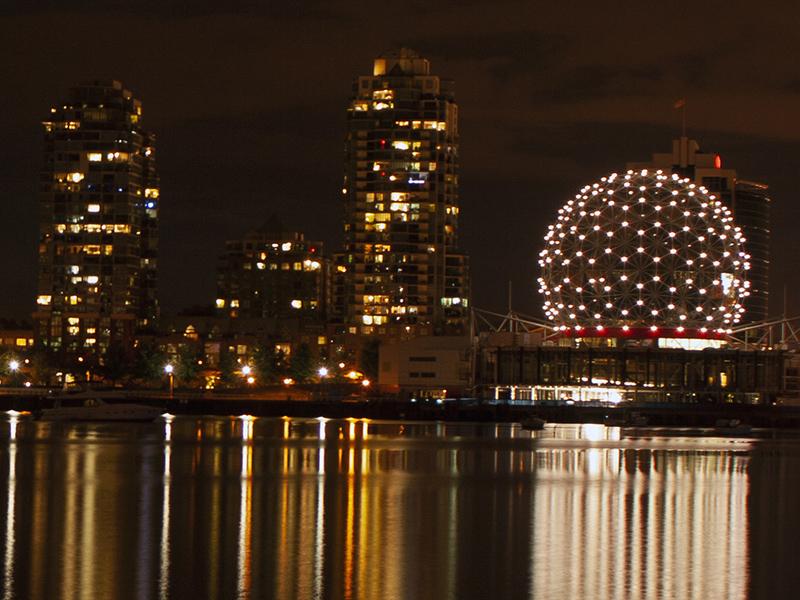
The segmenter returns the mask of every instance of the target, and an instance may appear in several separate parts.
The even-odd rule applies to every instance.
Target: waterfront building
[[[695,184],[704,187],[732,211],[733,219],[742,232],[744,239],[744,247],[749,255],[750,267],[747,274],[749,285],[749,295],[744,301],[743,323],[756,323],[765,321],[768,317],[770,198],[765,184],[742,180],[734,169],[723,168],[720,156],[701,152],[697,142],[685,136],[673,141],[672,153],[655,153],[651,162],[628,163],[628,168],[635,170],[658,169],[687,178]]]
[[[131,350],[135,328],[149,326],[158,315],[156,280],[157,271],[159,183],[154,166],[154,136],[143,128],[141,103],[117,81],[92,81],[72,88],[66,101],[53,109],[45,121],[45,159],[41,174],[39,222],[39,262],[37,308],[33,316],[35,338],[60,353],[98,357],[117,342]]]
[[[396,395],[399,399],[432,400],[438,401],[447,398],[457,398],[469,395],[472,363],[472,340],[467,336],[442,336],[418,337],[391,344],[381,345],[379,382],[381,392]]]
[[[245,239],[226,242],[226,253],[219,259],[218,269],[216,309],[219,316],[263,319],[272,318],[281,319],[324,320],[327,314],[330,272],[330,261],[322,256],[323,242],[306,241],[303,234],[287,230],[276,216],[272,215],[261,227],[246,234]]]
[[[585,187],[559,210],[557,219],[549,227],[539,259],[542,272],[539,281],[547,323],[540,326],[541,342],[534,336],[501,343],[485,339],[478,350],[476,381],[483,395],[514,401],[618,404],[624,402],[723,402],[760,403],[778,401],[790,392],[785,373],[795,367],[792,353],[751,345],[740,334],[750,289],[746,275],[751,265],[742,231],[728,207],[714,192],[671,170],[644,170],[612,175]]]
[[[345,147],[344,205],[344,251],[334,258],[335,321],[359,327],[362,334],[379,334],[385,325],[422,326],[432,325],[437,334],[462,331],[468,318],[468,257],[458,249],[458,115],[453,82],[430,73],[429,61],[406,47],[386,51],[375,60],[373,73],[355,78],[347,112],[347,139]]]

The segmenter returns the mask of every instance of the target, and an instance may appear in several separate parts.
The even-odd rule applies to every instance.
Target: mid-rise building
[[[769,235],[770,201],[766,185],[742,180],[738,176],[736,169],[722,169],[722,161],[718,155],[701,152],[697,142],[684,136],[673,142],[673,152],[654,154],[652,162],[630,163],[628,167],[635,170],[648,169],[658,169],[689,178],[694,184],[703,186],[731,210],[734,224],[740,228],[745,239],[744,247],[750,258],[747,276],[749,284],[749,295],[743,302],[745,310],[742,323],[754,323],[765,321],[768,316],[769,254]]]
[[[39,264],[37,310],[34,314],[34,334],[38,340],[62,353],[100,356],[111,344],[120,343],[130,349],[137,326],[147,326],[158,314],[156,279],[157,267],[159,183],[154,166],[154,137],[143,128],[141,103],[117,81],[92,81],[71,89],[66,101],[53,109],[45,121],[45,160],[41,175],[39,222]]]
[[[468,257],[458,249],[458,115],[453,82],[430,73],[429,61],[406,47],[387,51],[375,59],[373,73],[355,78],[347,112],[344,190],[344,252],[335,258],[335,317],[340,323],[359,327],[360,333],[379,334],[382,325],[433,325],[435,333],[451,333],[462,329],[468,318]]]
[[[307,241],[302,233],[288,231],[274,214],[258,229],[250,232],[241,240],[227,241],[225,255],[219,259],[216,307],[218,316],[246,318],[307,319],[324,319],[326,315],[330,272],[329,261],[322,256],[323,243]]]

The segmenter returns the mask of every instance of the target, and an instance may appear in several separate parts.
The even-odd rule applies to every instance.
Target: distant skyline
[[[42,119],[80,82],[93,78],[117,79],[142,102],[144,127],[156,135],[157,168],[161,179],[160,304],[166,315],[215,298],[215,264],[227,240],[240,238],[276,213],[288,228],[323,241],[326,256],[340,249],[343,211],[341,195],[347,103],[353,78],[370,70],[375,56],[400,43],[426,56],[437,74],[454,80],[460,120],[460,247],[470,255],[473,306],[499,312],[506,312],[511,281],[516,311],[540,316],[537,258],[548,224],[555,220],[558,208],[587,184],[671,148],[672,140],[681,135],[682,115],[673,104],[686,98],[687,135],[699,142],[702,151],[720,154],[723,167],[737,169],[740,178],[769,184],[772,201],[771,315],[781,314],[786,285],[790,315],[800,315],[799,237],[800,141],[800,43],[794,31],[800,7],[786,2],[762,6],[738,6],[716,1],[696,5],[681,1],[656,10],[635,2],[578,2],[569,7],[523,2],[442,2],[435,5],[374,3],[368,11],[355,3],[306,1],[277,7],[244,0],[233,9],[201,0],[187,8],[178,3],[147,0],[134,4],[75,1],[66,12],[56,2],[11,0],[0,5],[0,76],[4,82],[0,103],[0,316],[30,320],[36,293],[38,182],[44,152]]]

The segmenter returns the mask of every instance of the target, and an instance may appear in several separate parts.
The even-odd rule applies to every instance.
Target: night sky
[[[681,135],[681,111],[672,105],[686,98],[687,134],[746,180],[769,184],[772,197],[771,315],[781,315],[786,285],[790,315],[800,315],[800,215],[796,190],[800,189],[800,4],[785,2],[739,4],[719,1],[663,3],[631,0],[556,2],[507,1],[365,2],[116,0],[2,0],[0,12],[0,317],[28,319],[36,303],[38,177],[43,158],[43,117],[67,98],[69,88],[89,79],[117,79],[142,102],[144,127],[156,135],[156,166],[161,179],[159,298],[165,315],[195,304],[211,304],[215,296],[215,265],[226,240],[241,238],[276,212],[286,226],[324,243],[326,256],[340,249],[342,226],[342,186],[346,107],[353,78],[371,73],[373,59],[391,47],[405,44],[430,60],[432,73],[455,80],[460,134],[460,247],[470,254],[475,307],[506,313],[510,281],[517,312],[540,316],[538,253],[548,224],[556,219],[557,209],[584,186],[657,152],[671,152],[672,140]]]

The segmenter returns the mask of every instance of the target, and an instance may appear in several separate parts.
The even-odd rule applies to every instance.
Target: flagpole
[[[684,99],[681,109],[682,107],[682,137],[686,137],[686,130],[687,126],[686,124],[687,120],[686,113],[686,104]]]
[[[674,108],[682,108],[682,137],[686,137],[686,102],[685,98],[673,104]]]

